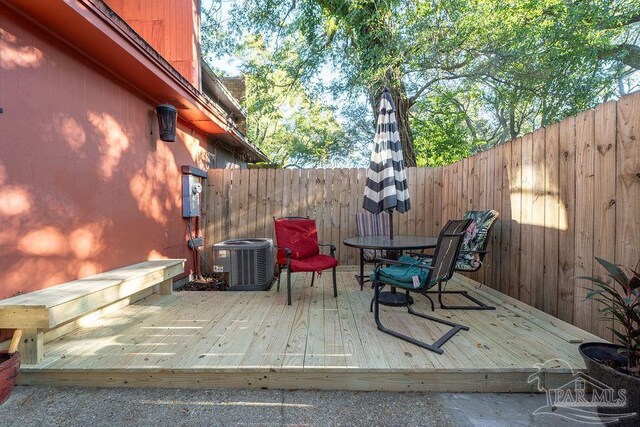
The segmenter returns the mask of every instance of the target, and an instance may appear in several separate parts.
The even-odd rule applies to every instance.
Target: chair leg
[[[360,284],[360,288],[361,292],[363,290],[364,280],[364,250],[360,248],[360,276],[359,280]]]
[[[374,318],[378,329],[383,332],[438,354],[443,354],[444,351],[440,348],[457,333],[462,330],[470,330],[467,326],[462,325],[419,313],[413,310],[407,302],[407,307],[408,313],[434,322],[446,325],[452,327],[449,331],[439,338],[432,344],[428,344],[397,332],[387,328],[381,323],[379,313],[379,298],[381,286],[378,281],[375,284],[374,309]]]
[[[314,286],[315,275],[315,272],[312,272],[311,288],[312,287]]]
[[[334,297],[337,297],[337,289],[336,272],[336,267],[334,267],[332,271],[333,279],[333,285],[334,293]]]
[[[365,278],[364,273],[364,269],[366,262],[364,256],[364,252],[361,248],[360,253],[360,269],[359,274],[356,274],[355,277],[357,281],[360,285],[360,290],[364,290],[363,289],[364,284],[370,281],[368,278]],[[373,285],[372,288],[373,290]]]
[[[427,293],[428,294],[437,294],[439,303],[441,308],[451,310],[493,310],[497,309],[493,306],[490,306],[477,299],[471,295],[469,295],[467,291],[442,291],[442,283],[438,283],[438,292],[432,291],[424,292],[424,295],[428,297]],[[473,302],[476,305],[447,305],[443,303],[442,298],[442,294],[457,294],[462,296]]]
[[[278,264],[278,275],[277,286],[277,290],[279,293],[280,285],[280,281],[282,269],[282,265]]]
[[[375,292],[374,291],[374,295],[371,300],[370,305],[370,312],[373,312],[374,310],[374,305],[376,298]],[[385,284],[381,283],[380,291],[381,290],[384,288]],[[375,290],[375,281],[372,285],[374,288]]]
[[[423,295],[429,300],[431,307],[431,311],[435,311],[435,307],[434,302],[428,294],[427,296],[425,292]]]
[[[288,305],[290,305],[292,304],[291,293],[291,272],[290,268],[287,268],[287,297]]]

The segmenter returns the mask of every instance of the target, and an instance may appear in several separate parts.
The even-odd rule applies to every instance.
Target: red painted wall
[[[188,258],[187,271],[192,265],[186,243],[187,225],[181,217],[181,164],[204,167],[206,137],[180,123],[177,142],[168,143],[157,140],[157,122],[152,112],[155,103],[87,58],[0,4],[0,106],[5,110],[0,116],[0,281],[0,299],[156,257]]]

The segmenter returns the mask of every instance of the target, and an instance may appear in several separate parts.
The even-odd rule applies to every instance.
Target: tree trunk
[[[396,107],[396,119],[398,123],[398,131],[402,145],[404,161],[406,167],[413,167],[417,166],[417,160],[410,126],[409,125],[409,103],[403,86],[401,91],[396,92],[393,88],[390,88]]]
[[[401,81],[388,81],[380,85],[378,90],[370,97],[371,103],[374,113],[374,121],[377,121],[377,109],[381,94],[384,87],[388,88],[394,102],[396,109],[396,118],[398,126],[398,130],[402,147],[404,162],[405,167],[413,167],[417,166],[416,154],[413,142],[412,133],[409,124],[409,110],[410,106],[405,87]]]
[[[636,70],[640,70],[640,46],[626,43],[616,45],[602,51],[598,55],[599,59],[612,60],[616,60]]]
[[[411,130],[409,124],[409,112],[410,104],[403,81],[402,58],[405,54],[396,50],[393,43],[389,44],[389,39],[393,40],[394,28],[391,22],[393,14],[391,3],[379,2],[375,0],[362,0],[358,2],[339,2],[340,7],[332,6],[330,2],[320,1],[323,7],[338,13],[349,25],[352,29],[351,42],[358,48],[360,65],[366,75],[372,70],[380,70],[380,75],[368,90],[374,114],[374,120],[377,120],[377,103],[380,99],[383,88],[388,88],[396,107],[396,118],[398,125],[398,130],[402,146],[405,167],[416,167],[416,157]],[[385,55],[388,56],[385,62],[380,62],[375,46],[386,46]],[[356,14],[362,18],[357,21]]]

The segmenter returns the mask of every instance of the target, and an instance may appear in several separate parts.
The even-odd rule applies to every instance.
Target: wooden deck
[[[577,350],[578,343],[599,338],[485,287],[474,289],[479,285],[461,276],[451,279],[450,288],[472,288],[477,296],[499,307],[494,311],[457,311],[436,310],[435,314],[468,325],[471,329],[458,334],[444,346],[444,355],[438,355],[379,332],[368,309],[372,293],[371,289],[359,290],[353,275],[355,268],[346,268],[338,273],[339,298],[332,298],[331,274],[323,274],[312,289],[308,274],[293,274],[293,306],[286,306],[286,291],[252,292],[178,292],[168,296],[154,295],[90,322],[76,331],[45,344],[45,357],[40,364],[23,367],[18,380],[20,384],[39,384],[113,386],[218,387],[309,389],[473,391],[537,391],[536,385],[527,383],[528,376],[538,371],[535,366],[554,358],[566,361],[546,363],[539,378],[545,385],[562,384],[571,378],[571,369],[585,368]],[[381,315],[386,325],[427,340],[443,333],[441,327],[408,315],[405,308],[385,308]],[[418,295],[415,308],[427,312],[427,299]]]

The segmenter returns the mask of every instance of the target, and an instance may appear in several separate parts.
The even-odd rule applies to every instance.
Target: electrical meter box
[[[182,190],[183,210],[182,217],[187,218],[196,217],[200,216],[201,210],[201,201],[202,185],[199,177],[192,175],[182,175]]]

